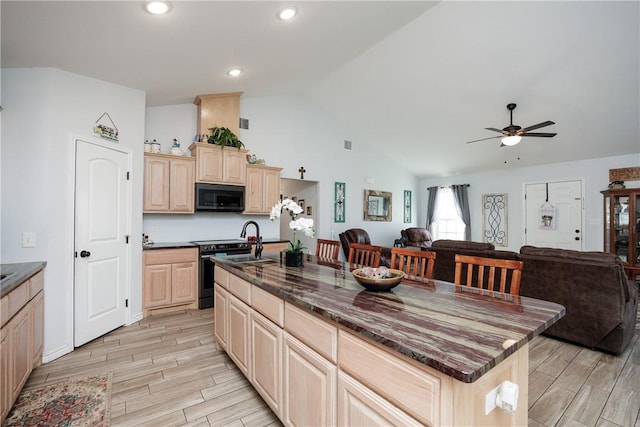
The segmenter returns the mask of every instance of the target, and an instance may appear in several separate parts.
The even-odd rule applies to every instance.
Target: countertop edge
[[[24,282],[45,268],[48,263],[45,261],[33,261],[35,262],[13,263],[0,264],[0,272],[4,274],[11,273],[11,275],[9,276],[0,283],[0,298],[3,297],[11,292]]]

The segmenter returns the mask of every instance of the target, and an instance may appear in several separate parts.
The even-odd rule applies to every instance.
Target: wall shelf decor
[[[483,242],[494,244],[496,246],[506,247],[508,243],[507,218],[507,193],[500,193],[498,194],[486,194],[482,195],[483,227]]]

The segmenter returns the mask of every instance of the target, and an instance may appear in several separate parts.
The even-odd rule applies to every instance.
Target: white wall
[[[494,193],[508,193],[508,247],[504,249],[517,251],[524,243],[524,184],[577,180],[581,180],[583,184],[583,215],[584,221],[583,240],[583,250],[603,251],[603,198],[600,191],[607,189],[609,181],[608,177],[609,169],[640,166],[640,154],[595,159],[506,170],[496,170],[491,172],[432,179],[424,179],[420,180],[418,219],[419,226],[424,227],[426,223],[427,188],[431,186],[440,186],[469,183],[469,199],[472,221],[472,241],[482,241],[482,219],[481,198],[483,194]],[[640,181],[630,181],[626,183],[627,188],[640,187]]]
[[[119,145],[131,149],[134,169],[132,176],[132,205],[130,261],[129,319],[141,315],[141,265],[143,133],[145,96],[143,92],[51,68],[32,68],[28,69],[3,69],[1,79],[3,112],[1,157],[2,243],[2,263],[47,260],[45,275],[45,338],[44,361],[55,358],[73,349],[74,201],[74,137],[93,139],[92,124],[107,110],[121,133]],[[22,248],[22,234],[25,230],[37,233],[36,248]]]
[[[401,237],[399,230],[413,224],[403,224],[403,189],[411,190],[417,195],[417,179],[398,165],[379,155],[368,147],[367,142],[353,139],[348,129],[303,97],[289,96],[252,98],[242,96],[240,102],[241,117],[249,119],[249,130],[240,130],[240,138],[251,153],[266,160],[267,165],[283,167],[282,178],[300,179],[299,167],[306,168],[305,180],[318,181],[318,201],[314,211],[318,226],[316,230],[318,237],[338,239],[338,233],[349,228],[359,227],[368,230],[375,244],[392,246],[394,239]],[[144,215],[144,229],[154,241],[185,241],[214,238],[218,239],[237,238],[244,222],[249,219],[258,221],[264,238],[280,238],[279,228],[265,216],[252,216],[229,214],[197,214],[193,216],[165,215]],[[171,138],[179,133],[196,136],[196,107],[191,105],[148,108],[145,135],[163,143],[163,153],[168,149]],[[389,191],[393,193],[393,222],[364,222],[362,209],[363,189]],[[346,223],[333,223],[334,181],[346,182]],[[344,139],[353,141],[353,150],[343,149]],[[369,177],[375,182],[369,185],[365,180]],[[183,149],[189,145],[182,143]]]

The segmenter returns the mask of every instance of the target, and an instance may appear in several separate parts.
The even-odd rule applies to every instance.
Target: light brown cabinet
[[[243,92],[235,92],[233,93],[211,94],[198,95],[193,102],[198,106],[197,122],[197,126],[199,134],[210,134],[209,128],[216,127],[225,127],[231,130],[237,136],[239,132],[240,97]]]
[[[44,272],[40,271],[29,279],[25,281],[8,294],[2,298],[2,325],[0,332],[0,422],[5,418],[19,394],[33,369],[41,364],[44,340]]]
[[[245,208],[244,213],[249,214],[269,214],[273,206],[279,201],[280,195],[280,176],[282,168],[253,165],[248,164],[246,168]]]
[[[268,404],[276,415],[280,418],[282,410],[282,383],[281,379],[282,369],[282,347],[283,333],[282,328],[275,324],[257,311],[253,310],[251,316],[251,382],[259,393]]]
[[[196,169],[195,182],[237,185],[245,185],[246,175],[246,154],[249,150],[238,149],[234,147],[230,147],[222,148],[222,146],[205,143],[194,143],[189,148],[193,157],[196,159]]]
[[[179,249],[167,249],[147,250],[143,252],[143,308],[145,317],[150,314],[152,310],[163,309],[162,311],[171,311],[175,309],[197,308],[198,258],[198,248],[181,248]]]
[[[239,299],[229,294],[227,309],[229,335],[228,333],[227,351],[230,357],[236,364],[240,371],[249,379],[250,375],[249,351],[250,345],[249,339],[250,329],[250,307]]]
[[[191,157],[182,157],[160,154],[144,153],[144,170],[143,213],[183,213],[187,214],[194,213],[194,171],[195,159]]]
[[[604,251],[618,255],[624,264],[626,271],[630,278],[635,279],[635,276],[640,275],[640,188],[633,189],[622,189],[601,191],[604,197]]]

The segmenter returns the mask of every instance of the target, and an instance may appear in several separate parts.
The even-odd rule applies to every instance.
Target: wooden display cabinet
[[[623,262],[629,277],[633,279],[640,274],[640,188],[620,189],[602,191],[604,198],[603,202],[604,210],[604,251],[618,255]]]

